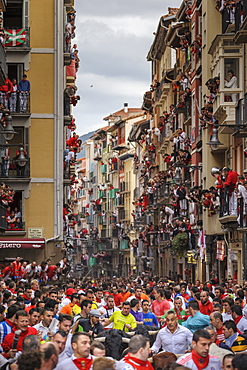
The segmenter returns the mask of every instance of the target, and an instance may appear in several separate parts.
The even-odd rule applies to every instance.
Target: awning
[[[41,238],[42,239],[37,239],[25,238],[21,239],[7,238],[0,238],[0,249],[44,249],[45,239]]]

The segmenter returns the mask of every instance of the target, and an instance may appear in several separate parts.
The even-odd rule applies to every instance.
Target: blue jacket
[[[197,311],[197,312],[194,317],[192,316],[190,316],[187,320],[187,321],[182,322],[182,326],[188,328],[193,334],[196,330],[200,329],[204,329],[205,327],[210,325],[210,317],[207,315],[202,314],[200,311]]]
[[[26,81],[20,80],[18,84],[18,90],[21,91],[30,91],[30,83],[27,79]]]

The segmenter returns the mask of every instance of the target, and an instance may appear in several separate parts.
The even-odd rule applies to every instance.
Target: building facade
[[[0,258],[3,263],[5,257],[13,258],[17,255],[28,261],[36,260],[40,262],[49,258],[57,262],[63,255],[63,248],[64,234],[63,205],[67,200],[67,189],[69,181],[64,160],[64,151],[68,146],[67,141],[72,134],[70,129],[73,125],[71,113],[71,104],[75,98],[75,79],[78,66],[78,58],[72,43],[74,35],[75,14],[73,0],[59,1],[48,1],[11,0],[7,2],[3,18],[3,24],[6,40],[3,46],[6,57],[7,66],[6,71],[8,79],[13,85],[8,93],[4,92],[5,80],[0,88],[2,92],[1,97],[1,102],[10,113],[13,127],[16,133],[9,144],[9,159],[8,172],[1,172],[1,181],[8,185],[15,193],[12,201],[9,205],[11,210],[19,214],[19,224],[8,223],[5,233],[0,240],[1,245]],[[6,144],[2,149],[6,150]],[[66,94],[69,89],[70,95]]]

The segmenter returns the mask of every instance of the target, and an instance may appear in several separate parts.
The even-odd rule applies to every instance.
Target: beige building
[[[65,66],[70,64],[70,54],[66,46],[66,24],[74,14],[73,0],[64,1],[48,0],[41,1],[35,0],[8,0],[4,14],[3,25],[6,33],[11,37],[5,44],[8,78],[12,80],[22,81],[22,75],[26,74],[31,86],[30,92],[23,97],[19,93],[13,108],[10,107],[10,101],[6,103],[11,111],[12,123],[16,133],[10,144],[10,163],[8,177],[1,176],[1,180],[15,190],[14,202],[10,204],[11,210],[15,208],[20,212],[21,224],[19,228],[7,228],[5,236],[0,239],[1,247],[0,258],[2,263],[6,257],[13,258],[19,255],[24,259],[30,261],[35,260],[39,263],[43,260],[49,258],[57,262],[63,255],[61,246],[64,239],[63,209],[64,197],[64,185],[68,184],[63,179],[63,152],[65,145],[67,129],[64,125],[64,90],[66,86],[66,74]],[[25,157],[24,164],[17,161],[20,149],[19,143],[22,143]]]

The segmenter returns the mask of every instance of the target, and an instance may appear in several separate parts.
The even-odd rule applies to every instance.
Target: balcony
[[[129,241],[124,239],[123,239],[121,240],[120,241],[120,250],[124,250],[129,249]]]
[[[30,29],[28,28],[20,28],[22,29],[14,28],[7,28],[9,29],[4,29],[5,33],[9,35],[9,39],[5,44],[6,51],[14,52],[18,51],[23,52],[28,52],[31,50],[30,45]]]
[[[118,170],[118,162],[115,162],[110,164],[110,168],[109,172],[112,173],[119,171]]]
[[[224,88],[219,92],[214,101],[213,106],[214,112],[214,116],[219,122],[219,124],[224,122],[225,120],[225,123],[229,122],[230,124],[235,123],[235,108],[240,96],[241,92],[242,92],[241,88],[237,88],[233,89]]]
[[[112,231],[112,237],[114,238],[118,238],[118,234],[119,230],[117,228],[113,228]]]
[[[126,182],[120,182],[120,190],[119,188],[120,193],[128,193],[129,192],[128,187],[128,183]]]
[[[18,223],[20,224],[10,225],[12,226],[7,225],[7,227],[5,231],[5,235],[8,236],[22,236],[26,234],[25,227],[25,223],[23,222]]]
[[[18,92],[13,92],[9,95],[6,96],[5,92],[1,91],[0,90],[0,95],[1,101],[5,108],[8,109],[13,117],[21,115],[22,116],[30,116],[30,93],[28,92],[22,92],[24,93]]]
[[[70,126],[72,122],[72,117],[68,116],[64,116],[64,126]]]
[[[120,221],[127,221],[128,220],[127,217],[127,213],[124,209],[120,209],[119,211],[119,215]]]
[[[246,111],[247,103],[247,93],[245,93],[244,98],[243,98],[239,100],[235,110],[235,118],[236,116],[235,122],[236,124],[235,131],[233,134],[233,136],[238,137],[246,137],[247,119],[247,109]]]
[[[6,171],[3,166],[2,164],[1,166],[1,170],[0,181],[2,181],[8,184],[10,183],[17,182],[25,182],[30,181],[30,158],[27,158],[27,161],[25,165],[21,167],[15,159],[10,159],[9,164],[9,168],[7,172],[7,177],[6,175]]]
[[[6,59],[6,53],[4,48],[2,44],[0,46],[0,85],[1,85],[5,84],[7,68]]]
[[[227,225],[231,225],[231,227],[237,226],[237,220],[238,216],[237,215],[238,211],[238,207],[237,198],[235,193],[229,191],[229,187],[224,189],[220,189],[220,204],[219,221],[224,225],[227,227]]]
[[[65,164],[64,173],[64,185],[68,186],[69,184],[70,186],[71,180],[73,175],[75,175],[75,165],[72,165],[66,162]]]
[[[134,190],[134,200],[135,200],[140,197],[140,188],[138,187],[137,186]]]
[[[242,6],[242,10],[238,5],[235,10],[235,31],[234,42],[237,43],[246,43],[247,38],[247,5],[246,1],[243,1]]]
[[[126,149],[127,148],[125,144],[125,138],[121,138],[114,140],[112,143],[112,150],[117,151],[124,149]]]
[[[94,158],[92,158],[96,161],[100,161],[102,158],[102,151],[101,147],[99,148],[97,148],[94,152]]]
[[[102,166],[101,164],[101,174],[106,174],[107,172],[107,164],[103,164]]]
[[[67,52],[64,52],[63,57],[64,55],[64,66],[69,66],[71,63],[71,53]]]
[[[109,192],[109,199],[115,199],[116,197],[116,193],[118,193],[118,188],[112,188],[114,189],[110,189]]]

